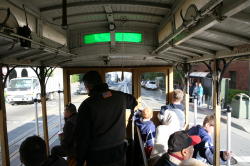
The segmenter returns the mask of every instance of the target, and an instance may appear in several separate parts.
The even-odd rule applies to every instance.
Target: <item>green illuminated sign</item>
[[[99,33],[97,34],[88,34],[83,36],[83,43],[86,44],[91,44],[101,42],[110,42],[111,40],[111,38],[110,33]],[[138,43],[142,42],[142,34],[140,33],[128,33],[119,32],[115,33],[115,41],[118,42],[133,42]]]
[[[97,34],[90,34],[84,35],[84,43],[87,44],[91,44],[99,42],[109,42],[111,40],[110,35],[110,33],[99,33]]]

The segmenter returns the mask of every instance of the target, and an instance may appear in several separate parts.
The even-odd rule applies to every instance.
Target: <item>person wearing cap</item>
[[[70,103],[66,105],[64,111],[64,117],[65,123],[63,129],[63,133],[60,134],[60,143],[61,145],[56,146],[52,148],[51,153],[52,155],[56,155],[62,157],[75,157],[75,141],[74,143],[75,138],[74,137],[77,119],[77,112],[76,107],[74,104]]]
[[[188,134],[191,135],[199,135],[201,138],[201,143],[198,144],[194,146],[194,152],[193,157],[204,162],[211,164],[213,164],[214,154],[214,147],[213,145],[211,136],[214,132],[215,120],[215,116],[213,115],[207,115],[204,120],[203,122],[203,126],[198,125],[193,127],[188,130]],[[227,163],[226,162],[230,157],[230,153],[226,151],[221,151],[220,154],[221,161],[219,161],[223,164]]]
[[[109,166],[113,165],[120,166],[125,166],[126,143],[124,142],[125,138],[126,129],[125,120],[125,112],[127,108],[133,110],[137,104],[136,99],[131,95],[118,91],[110,90],[107,84],[103,82],[101,77],[97,71],[89,71],[84,75],[83,80],[85,86],[88,92],[89,97],[82,102],[78,110],[78,115],[76,131],[77,159],[77,165],[82,166],[86,160],[88,166]]]
[[[201,139],[199,136],[190,136],[184,131],[178,131],[170,135],[168,142],[168,152],[162,155],[160,159],[158,161],[155,166],[178,166],[183,160],[187,160],[191,158],[192,158],[193,152],[193,146],[199,143],[200,143]]]

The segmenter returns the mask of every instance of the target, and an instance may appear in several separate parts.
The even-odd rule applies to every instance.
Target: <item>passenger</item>
[[[57,155],[63,157],[67,157],[74,158],[75,156],[75,150],[76,146],[74,141],[75,141],[74,135],[76,126],[77,116],[77,112],[76,107],[74,104],[70,103],[65,106],[64,114],[65,124],[63,128],[63,132],[61,135],[61,140],[60,138],[61,144],[61,145],[53,147],[51,151],[52,156],[53,155]]]
[[[165,153],[167,152],[168,148],[168,142],[169,136],[175,132],[180,130],[180,127],[177,122],[177,125],[176,123],[178,120],[178,118],[175,112],[171,111],[168,111],[164,113],[164,117],[162,121],[162,125],[159,125],[156,130],[156,134],[155,143],[151,154],[151,158],[153,158],[156,160],[160,157]]]
[[[136,127],[137,125],[139,129],[142,137],[142,141],[144,142],[144,148],[146,155],[147,158],[149,158],[154,145],[155,131],[155,127],[154,123],[150,120],[153,116],[153,112],[152,109],[148,108],[145,108],[145,109],[137,111],[135,115],[135,121]]]
[[[33,136],[26,138],[22,143],[19,150],[20,156],[20,161],[26,166],[67,166],[67,162],[62,158],[57,156],[50,155],[52,156],[47,156],[46,149],[45,141],[41,138],[38,136]]]
[[[198,96],[198,88],[199,90],[198,82],[195,82],[195,85],[193,89],[192,96]]]
[[[158,118],[162,124],[162,120],[164,119],[164,113],[167,111],[171,111],[175,112],[178,118],[179,123],[181,127],[179,130],[182,130],[184,128],[185,120],[184,111],[184,107],[181,102],[182,102],[184,94],[183,94],[182,90],[178,89],[177,89],[173,91],[173,102],[167,105],[161,107],[161,109],[158,115]]]
[[[125,109],[134,109],[137,104],[136,99],[132,95],[123,93],[123,92],[111,90],[109,89],[107,84],[102,82],[101,76],[95,71],[89,71],[84,75],[83,80],[85,86],[88,91],[89,97],[83,101],[78,110],[78,117],[76,131],[77,153],[77,162],[78,166],[82,166],[86,160],[88,166],[107,166],[111,165],[124,166],[125,164],[125,160],[126,146],[124,142],[126,129],[125,122]]]
[[[198,86],[197,97],[198,95],[198,106],[201,106],[202,104],[202,99],[204,92],[203,93],[203,88],[201,83],[199,83]]]
[[[179,166],[206,166],[208,165],[200,161],[193,158],[190,159],[186,160],[185,160],[181,162]]]
[[[191,158],[192,158],[193,152],[193,145],[200,143],[201,139],[199,136],[188,136],[188,134],[184,131],[178,131],[170,135],[168,142],[168,152],[162,155],[160,159],[158,161],[155,166],[178,166],[183,160],[187,160]]]
[[[215,119],[214,115],[210,115],[206,116],[203,122],[203,126],[198,125],[191,128],[188,132],[189,135],[199,135],[201,138],[201,143],[200,143],[195,146],[194,147],[194,152],[193,157],[199,160],[201,160],[207,163],[212,164],[213,164],[214,152],[214,147],[213,145],[211,136],[214,132]],[[221,163],[224,164],[226,163],[230,156],[230,153],[226,151],[221,151]]]

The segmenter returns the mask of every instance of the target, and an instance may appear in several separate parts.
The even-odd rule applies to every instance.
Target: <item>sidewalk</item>
[[[246,132],[249,133],[250,133],[250,119],[239,119],[232,117],[232,127],[234,127],[241,130]],[[204,114],[204,118],[205,116],[206,115],[214,113],[212,109],[209,109],[205,107],[198,107],[198,114]],[[227,115],[225,111],[222,111],[221,116],[221,122],[226,123],[227,123]],[[193,112],[193,103],[190,103],[190,111]]]

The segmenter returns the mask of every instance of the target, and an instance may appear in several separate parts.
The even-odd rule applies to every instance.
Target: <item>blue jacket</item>
[[[135,124],[139,129],[141,133],[142,139],[144,143],[144,146],[147,147],[151,146],[152,148],[154,145],[154,141],[156,134],[156,129],[154,124],[151,120],[147,121],[142,121],[142,118],[140,116],[141,111],[137,111],[135,114],[134,118],[135,122]]]
[[[203,88],[204,87],[200,86],[199,85],[197,93],[199,96],[203,96],[203,92],[204,94],[203,89]]]
[[[202,160],[209,163],[209,164],[213,164],[214,150],[215,152],[211,137],[203,127],[199,125],[198,125],[189,129],[188,134],[191,135],[199,135],[201,139],[201,142],[198,144],[194,146],[194,151],[193,158],[198,158],[196,159]],[[225,163],[225,161],[222,156],[223,156],[223,153],[222,150],[220,155],[221,157],[221,163]]]

